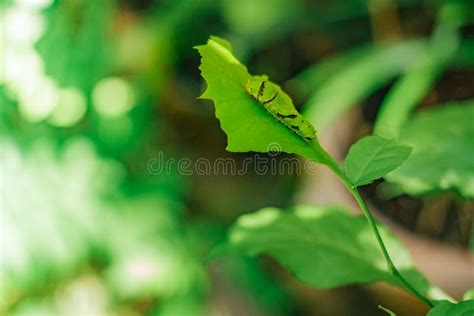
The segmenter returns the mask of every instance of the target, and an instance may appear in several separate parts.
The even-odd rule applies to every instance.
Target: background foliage
[[[279,207],[270,212],[284,219],[282,225],[299,217],[281,210],[291,208],[303,184],[297,175],[259,175],[252,171],[238,177],[221,175],[187,176],[180,174],[175,166],[168,172],[154,176],[149,169],[149,161],[162,153],[168,158],[231,157],[239,162],[250,155],[225,153],[226,142],[209,102],[195,99],[205,89],[199,73],[200,56],[193,46],[205,44],[211,34],[230,40],[236,56],[254,74],[266,74],[279,83],[323,135],[349,110],[357,119],[347,136],[352,142],[374,130],[377,135],[394,137],[414,150],[403,166],[365,188],[363,193],[384,213],[407,228],[450,245],[466,249],[474,244],[473,222],[474,168],[472,157],[474,116],[474,50],[472,2],[468,1],[354,1],[228,0],[52,1],[10,0],[0,3],[0,121],[1,200],[0,227],[0,313],[11,315],[223,315],[246,314],[269,315],[381,315],[377,299],[362,287],[350,286],[324,293],[301,285],[270,258],[251,258],[238,251],[209,264],[208,254],[227,237],[227,228],[239,215],[270,206]],[[269,213],[266,209],[239,218],[230,234],[242,244],[250,237],[252,254],[274,234],[275,227],[256,235],[245,223],[247,219]],[[304,142],[296,142],[285,128],[262,116],[254,133],[273,127],[281,139],[288,139],[289,153],[305,153]],[[420,225],[427,209],[441,209],[443,227]],[[248,118],[235,109],[222,124],[232,129]],[[289,260],[297,276],[301,254],[287,254],[282,247],[272,250]],[[356,220],[348,229],[363,236],[364,225]],[[234,66],[241,75],[229,79],[246,81],[247,69]],[[331,221],[332,208],[314,208]],[[245,94],[245,90],[229,96],[222,87],[222,101]],[[301,276],[317,283],[325,281],[311,274]],[[443,303],[438,311],[462,309]],[[343,213],[338,221],[353,221],[350,215]],[[412,303],[410,316],[420,310]],[[247,141],[245,132],[234,136]],[[341,141],[340,149],[347,152],[348,146]],[[265,152],[268,146],[252,150]]]

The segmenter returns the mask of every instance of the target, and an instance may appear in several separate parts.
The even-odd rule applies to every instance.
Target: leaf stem
[[[405,287],[426,304],[431,307],[434,307],[433,303],[411,285],[403,276],[396,267],[391,258],[388,252],[384,243],[372,214],[364,200],[357,189],[358,188],[350,188],[349,190],[358,203],[369,223],[373,231],[379,245],[382,251],[387,264],[388,271],[400,281]]]
[[[329,167],[341,180],[357,202],[368,222],[375,236],[387,264],[388,272],[395,277],[413,294],[430,307],[434,307],[433,303],[406,280],[396,267],[391,258],[379,231],[375,220],[371,212],[366,203],[360,194],[356,186],[353,185],[351,181],[346,175],[337,162],[320,146],[319,142],[315,141],[312,144],[315,151],[319,153],[321,161],[318,161]]]

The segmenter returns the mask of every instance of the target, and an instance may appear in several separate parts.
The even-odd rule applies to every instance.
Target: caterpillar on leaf
[[[265,108],[268,113],[269,113],[286,126],[305,140],[310,141],[316,138],[316,133],[314,128],[310,122],[304,119],[302,115],[296,110],[291,99],[275,84],[267,80],[266,76],[250,78],[246,85],[246,89],[250,96]]]

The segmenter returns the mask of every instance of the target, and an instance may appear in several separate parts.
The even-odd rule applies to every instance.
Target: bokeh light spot
[[[17,0],[15,1],[18,6],[25,7],[30,9],[37,10],[43,9],[49,6],[53,3],[53,0]]]
[[[30,48],[26,48],[18,49],[9,47],[0,52],[0,58],[2,58],[2,70],[0,73],[0,82],[4,83],[17,93],[21,90],[25,90],[30,86],[31,82],[35,80],[43,73],[44,63],[37,52]]]
[[[37,122],[42,120],[49,116],[57,102],[58,94],[58,89],[56,83],[48,77],[41,77],[31,88],[20,95],[18,107],[21,114],[25,119],[31,122]]]
[[[72,126],[78,122],[82,118],[86,112],[86,101],[84,96],[80,90],[76,88],[72,87],[71,88],[61,89],[58,95],[58,101],[51,114],[48,120],[50,124],[60,127],[68,127]]]
[[[100,81],[95,85],[92,96],[93,104],[97,112],[108,117],[118,117],[128,112],[133,106],[135,99],[133,90],[129,83],[128,83],[123,79],[116,77],[110,77]]]
[[[44,26],[42,17],[36,13],[19,7],[15,7],[7,11],[4,18],[3,23],[4,32],[7,42],[10,41],[16,44],[30,44],[38,40],[43,32],[43,28]]]

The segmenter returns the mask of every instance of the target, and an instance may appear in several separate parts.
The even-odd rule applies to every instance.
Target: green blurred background
[[[423,69],[400,90],[399,98],[426,110],[443,108],[446,102],[472,102],[474,95],[474,30],[471,1],[345,0],[332,1],[290,0],[63,0],[4,0],[0,5],[0,111],[1,127],[0,146],[1,174],[0,315],[381,315],[374,292],[355,286],[329,291],[319,291],[300,284],[269,258],[226,257],[211,263],[208,259],[210,249],[225,237],[226,228],[238,215],[267,206],[287,207],[304,200],[304,194],[325,194],[299,175],[261,175],[251,172],[241,176],[211,175],[184,176],[174,169],[158,175],[149,172],[149,161],[163,152],[165,157],[209,158],[230,157],[240,161],[249,155],[225,153],[226,140],[209,102],[196,99],[205,88],[198,69],[200,59],[193,46],[205,43],[210,35],[218,35],[232,42],[235,52],[253,74],[266,73],[290,93],[298,106],[303,104],[320,132],[331,140],[332,151],[344,153],[349,143],[372,130],[382,100],[408,69]],[[366,188],[364,194],[400,227],[464,252],[472,240],[473,194],[472,142],[454,148],[467,165],[468,181],[448,193],[438,190],[422,195],[418,183],[402,181],[401,190],[379,182]],[[423,310],[414,300],[407,302],[413,316]],[[352,106],[350,118],[340,121],[341,115]]]

